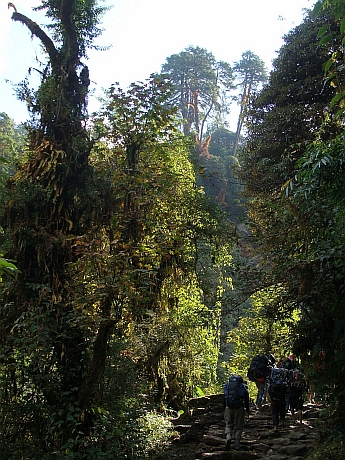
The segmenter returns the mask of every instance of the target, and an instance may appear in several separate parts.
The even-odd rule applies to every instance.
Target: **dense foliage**
[[[282,288],[285,316],[298,309],[300,319],[295,325],[292,349],[299,356],[311,379],[315,380],[319,391],[328,401],[333,402],[337,417],[343,418],[344,370],[343,364],[344,326],[344,249],[343,142],[343,127],[339,117],[334,116],[330,102],[336,92],[332,86],[324,85],[322,68],[328,57],[328,48],[318,46],[318,34],[325,18],[312,19],[308,15],[304,22],[285,37],[285,43],[274,63],[274,68],[267,85],[252,104],[248,120],[248,143],[246,151],[242,151],[240,176],[245,183],[252,238],[260,258],[259,267],[263,285]],[[329,19],[328,24],[337,38],[337,25]]]
[[[39,90],[31,91],[25,81],[19,93],[28,103],[33,116],[28,131],[29,145],[27,157],[12,175],[6,170],[7,185],[1,207],[1,222],[4,228],[2,270],[17,270],[7,259],[14,260],[18,270],[17,278],[4,277],[1,286],[1,412],[7,419],[0,432],[2,455],[10,459],[29,457],[51,458],[54,454],[64,458],[144,458],[159,445],[159,437],[142,439],[141,432],[150,433],[150,425],[165,427],[155,409],[163,410],[167,405],[176,410],[184,410],[187,397],[215,388],[219,341],[219,315],[223,292],[232,287],[227,271],[231,263],[232,234],[217,207],[211,206],[197,182],[191,155],[196,145],[178,131],[174,113],[167,105],[171,90],[162,79],[154,79],[125,91],[115,86],[109,89],[103,108],[87,129],[85,124],[88,84],[87,68],[81,61],[97,32],[98,19],[102,11],[96,2],[41,2],[51,22],[52,39],[35,23],[15,10],[12,18],[27,26],[46,51],[47,62]],[[79,21],[85,15],[91,22]]]

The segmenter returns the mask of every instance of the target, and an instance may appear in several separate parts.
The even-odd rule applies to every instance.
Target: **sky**
[[[243,52],[250,50],[265,62],[266,68],[270,71],[272,62],[283,43],[283,36],[303,21],[303,8],[312,8],[316,0],[133,0],[105,0],[98,3],[103,6],[113,6],[102,19],[103,34],[97,39],[96,44],[100,46],[111,46],[107,51],[89,51],[87,64],[89,68],[92,94],[89,98],[89,112],[96,111],[99,106],[98,97],[102,95],[102,91],[117,81],[124,90],[133,82],[144,81],[154,72],[159,72],[167,57],[182,52],[189,46],[204,48],[218,60],[227,61],[230,65],[240,60]],[[17,100],[12,85],[8,82],[19,83],[27,76],[29,68],[38,68],[37,59],[41,54],[40,41],[31,35],[27,28],[19,23],[11,20],[13,10],[7,8],[7,1],[2,0],[0,6],[0,112],[6,112],[17,124],[24,121],[29,117],[24,103]],[[32,7],[40,5],[40,0],[14,0],[13,2],[19,12],[41,25],[45,19],[41,14],[32,11]],[[231,130],[235,130],[238,110],[238,106],[234,106],[229,121]],[[30,77],[33,84],[38,82],[37,72],[32,71]]]

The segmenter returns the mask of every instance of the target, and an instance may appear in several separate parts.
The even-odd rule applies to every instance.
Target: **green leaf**
[[[325,74],[328,72],[331,67],[333,63],[333,59],[332,58],[328,60],[325,64],[325,68],[324,70]]]
[[[318,46],[322,46],[323,45],[331,42],[333,38],[333,35],[331,34],[327,34],[329,35],[324,36],[320,41]]]
[[[332,108],[335,104],[343,98],[343,97],[342,93],[337,93],[332,99],[330,103],[330,107]]]
[[[311,17],[314,18],[320,13],[322,6],[322,4],[319,0],[315,5],[313,10],[311,14]]]
[[[344,109],[340,109],[337,113],[336,111],[335,118],[339,118],[343,116],[344,116],[345,109],[343,108]]]
[[[336,73],[334,72],[326,78],[324,82],[324,86],[333,79],[336,75]]]
[[[198,386],[196,386],[196,389],[197,393],[200,397],[204,397],[205,395],[205,394],[202,389]]]
[[[344,17],[341,22],[340,27],[340,31],[342,35],[345,31],[345,17]]]
[[[319,30],[317,36],[319,38],[323,37],[328,30],[329,28],[328,24],[324,24]]]
[[[15,265],[9,262],[8,261],[8,260],[2,257],[0,257],[0,276],[3,274],[7,274],[8,275],[13,276],[19,271]],[[2,280],[1,277],[0,277],[0,281]]]

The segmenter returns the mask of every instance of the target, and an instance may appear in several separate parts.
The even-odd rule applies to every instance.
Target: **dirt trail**
[[[180,434],[172,440],[168,448],[158,459],[164,460],[200,460],[209,459],[220,460],[225,459],[244,460],[259,459],[282,460],[296,460],[305,459],[315,445],[318,435],[315,426],[321,407],[316,405],[304,405],[303,424],[293,424],[291,416],[288,414],[284,425],[278,427],[278,431],[273,431],[270,408],[268,404],[264,405],[260,411],[253,409],[243,431],[240,451],[231,450],[225,451],[225,435],[224,431],[225,425],[223,418],[223,395],[212,395],[204,398],[196,398],[190,401],[191,405],[191,414],[174,420],[175,430]]]

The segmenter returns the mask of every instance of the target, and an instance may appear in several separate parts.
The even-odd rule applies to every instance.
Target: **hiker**
[[[250,380],[254,382],[257,388],[256,407],[260,409],[262,407],[262,403],[265,401],[267,388],[267,378],[269,375],[271,370],[274,366],[276,361],[272,354],[267,354],[265,355],[259,355],[254,357],[251,362],[248,370],[247,375]]]
[[[230,450],[232,439],[235,443],[234,446],[235,450],[240,450],[241,448],[240,442],[244,425],[245,415],[245,410],[249,416],[249,392],[241,376],[235,375],[231,375],[228,382],[224,386],[224,403],[225,407],[224,412],[226,443],[226,450]]]
[[[273,368],[270,376],[268,379],[268,393],[270,401],[271,407],[273,430],[277,430],[279,423],[285,421],[286,411],[286,397],[288,390],[289,371],[283,368]]]
[[[278,367],[289,370],[290,376],[297,364],[294,355],[289,355],[284,358],[280,361],[280,365]],[[286,411],[287,413],[290,409],[291,411],[290,396],[290,392],[288,392],[286,396]]]
[[[292,372],[289,384],[289,389],[288,393],[292,419],[294,424],[297,423],[296,416],[296,412],[298,415],[298,420],[301,425],[303,422],[303,413],[304,395],[307,389],[307,383],[303,372],[299,369],[296,369]]]

